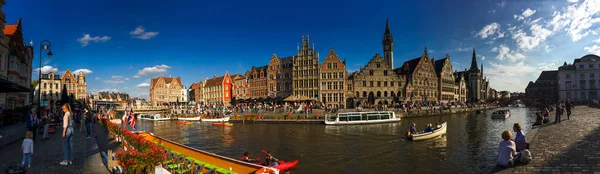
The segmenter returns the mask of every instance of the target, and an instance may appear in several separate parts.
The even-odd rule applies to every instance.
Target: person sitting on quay
[[[511,132],[508,130],[505,131],[501,134],[503,141],[499,143],[498,155],[497,160],[497,164],[504,167],[511,167],[513,166],[515,161],[519,159],[520,153],[517,153],[516,149],[516,145],[514,141],[511,140],[512,136]]]
[[[515,139],[514,139],[516,146],[516,151],[519,152],[520,152],[525,149],[528,149],[527,144],[528,144],[525,136],[519,123],[514,123],[513,128],[513,129],[515,133]]]

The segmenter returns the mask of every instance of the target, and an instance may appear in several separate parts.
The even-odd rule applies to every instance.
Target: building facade
[[[598,100],[600,91],[600,57],[596,55],[590,54],[577,59],[571,64],[564,63],[563,66],[559,67],[558,72],[559,99],[562,100],[581,101]]]
[[[324,61],[321,65],[320,70],[321,75],[320,81],[321,85],[320,96],[320,100],[324,105],[329,106],[341,108],[345,108],[346,102],[346,92],[345,88],[347,87],[346,83],[347,79],[347,74],[346,69],[345,62],[340,59],[333,49],[331,49],[328,54]]]
[[[69,96],[75,96],[73,97],[77,98],[77,79],[73,73],[68,69],[67,70],[63,75],[60,83],[66,86],[66,90]]]
[[[85,101],[87,93],[87,87],[86,76],[84,72],[80,71],[77,76],[77,88],[76,99]]]
[[[41,85],[41,100],[44,101],[48,101],[48,103],[52,103],[61,99],[61,93],[63,85],[61,83],[61,79],[60,75],[51,72],[47,74],[42,74],[41,81],[36,88],[37,90]],[[37,93],[36,96],[35,100],[37,100]]]
[[[232,76],[231,77],[233,81],[233,97],[235,97],[237,99],[249,99],[250,97],[250,85],[248,84],[248,80],[245,75],[237,74]]]
[[[558,77],[558,71],[554,70],[552,71],[543,71],[535,82],[530,81],[525,90],[526,95],[526,99],[532,103],[543,104],[549,104],[558,100],[558,85],[557,81]]]
[[[268,96],[273,98],[278,97],[284,98],[290,96],[292,91],[292,74],[293,58],[292,56],[283,58],[279,58],[274,54],[273,54],[267,67],[267,74],[268,78],[267,83]]]
[[[189,100],[188,92],[188,88],[184,85],[180,85],[182,86],[179,99],[178,101],[180,102],[184,102],[187,103]]]
[[[292,74],[293,87],[292,88],[294,96],[299,97],[303,96],[316,99],[318,100],[319,92],[319,80],[320,76],[319,71],[319,57],[318,53],[314,50],[314,42],[311,49],[309,46],[309,36],[303,37],[302,40],[302,47],[298,49],[298,56],[293,57],[293,70],[292,68],[293,76]]]
[[[404,76],[397,74],[379,54],[376,54],[367,64],[364,68],[361,68],[359,72],[354,73],[351,77],[353,83],[354,95],[354,106],[373,105],[388,105],[397,102],[403,92],[403,87],[406,83]]]
[[[473,50],[472,59],[470,69],[459,72],[463,73],[467,84],[468,98],[468,102],[482,102],[487,100],[489,93],[490,88],[489,83],[485,77],[483,73],[483,63],[481,66],[481,70],[477,65],[477,59],[475,50]]]
[[[203,104],[204,100],[203,99],[203,92],[204,82],[202,81],[198,81],[200,82],[194,83],[192,84],[188,90],[190,91],[189,94],[189,99],[199,104]]]
[[[455,87],[454,100],[458,102],[466,102],[467,100],[467,93],[468,95],[466,83],[464,76],[464,73],[460,73],[456,72],[454,73],[455,81]]]
[[[11,83],[8,79],[8,66],[9,52],[10,54],[9,48],[8,41],[9,43],[9,39],[3,32],[1,33],[0,34],[0,82],[5,83]],[[5,29],[5,25],[6,21],[5,14],[2,10],[2,6],[6,3],[6,0],[0,0],[0,30],[4,31]],[[4,110],[4,109],[6,105],[6,94],[4,89],[0,94],[0,111]]]
[[[4,35],[6,38],[2,37],[4,43],[7,43],[8,49],[7,53],[0,56],[7,61],[0,63],[1,64],[7,64],[6,73],[7,81],[18,86],[19,88],[24,90],[23,92],[7,93],[4,96],[5,108],[11,109],[12,108],[29,105],[32,94],[31,91],[31,86],[32,76],[31,78],[33,55],[33,46],[26,46],[23,39],[22,26],[21,18],[16,24],[12,24],[4,25]],[[2,22],[5,22],[4,18]]]
[[[224,76],[218,77],[216,75],[211,79],[206,79],[203,92],[204,92],[204,99],[206,105],[219,106],[229,106],[231,101],[233,92],[232,90],[233,82],[227,71]]]
[[[266,98],[268,94],[267,82],[268,78],[267,70],[267,66],[256,67],[254,66],[253,65],[252,69],[246,72],[246,77],[248,78],[249,88],[250,98]]]
[[[161,76],[159,77],[151,79],[150,90],[150,99],[153,106],[166,105],[175,104],[179,100],[181,100],[181,91],[183,87],[180,77],[173,78],[171,77],[165,77]]]
[[[439,92],[438,91],[438,78],[435,71],[434,66],[435,60],[428,57],[428,53],[425,47],[424,53],[419,57],[408,61],[403,64],[400,68],[396,69],[397,73],[404,75],[406,78],[407,87],[405,96],[406,96],[405,100],[410,101],[437,101]]]
[[[455,101],[456,86],[455,81],[456,80],[453,73],[454,72],[449,55],[446,55],[446,58],[439,60],[435,60],[435,68],[436,74],[438,78],[437,86],[438,96],[438,101],[446,103],[450,103]]]

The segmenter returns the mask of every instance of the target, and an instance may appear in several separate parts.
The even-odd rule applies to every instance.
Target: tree
[[[34,88],[38,85],[39,81],[37,80],[33,80],[32,83],[31,83]]]

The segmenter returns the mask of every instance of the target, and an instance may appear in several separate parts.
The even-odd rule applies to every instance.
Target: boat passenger
[[[249,157],[249,151],[248,153],[247,151],[243,153],[245,154],[241,157],[242,161],[251,162],[255,161],[254,160],[250,158]]]
[[[520,154],[516,152],[516,147],[515,142],[511,140],[512,136],[511,132],[507,130],[502,133],[502,135],[503,141],[499,143],[498,155],[497,160],[497,164],[504,167],[509,167],[513,166],[515,161],[518,159],[519,155]]]
[[[267,151],[267,154],[265,158],[265,165],[270,167],[274,167],[278,165],[278,161],[280,161],[272,156],[270,151]]]
[[[440,122],[436,123],[436,129],[440,129],[442,126],[438,123]]]
[[[519,123],[514,123],[513,128],[513,129],[515,132],[515,138],[516,150],[517,152],[521,152],[523,149],[527,149],[527,143],[526,138],[523,132]]]
[[[416,134],[417,132],[416,127],[416,123],[413,123],[411,127],[410,128],[410,133],[412,134]]]

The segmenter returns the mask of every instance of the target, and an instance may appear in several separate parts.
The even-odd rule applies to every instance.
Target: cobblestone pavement
[[[59,164],[63,159],[62,142],[61,133],[58,128],[55,134],[49,134],[50,138],[45,141],[41,141],[42,134],[38,134],[37,139],[34,143],[34,152],[32,156],[32,167],[26,171],[30,174],[59,173],[83,173],[86,158],[87,142],[85,136],[85,127],[80,133],[80,127],[76,126],[74,129],[73,145],[74,155],[73,165],[63,166]],[[19,140],[5,147],[4,149],[0,150],[0,172],[3,173],[9,166],[21,163],[22,157],[22,152],[21,148],[22,140]]]
[[[530,144],[530,149],[533,159],[530,164],[515,167],[513,173],[589,173],[600,174],[600,109],[583,106],[579,106],[574,109],[569,121],[566,116],[562,116],[562,122],[557,124],[552,124],[540,127]],[[552,112],[552,122],[554,119],[555,112]]]

